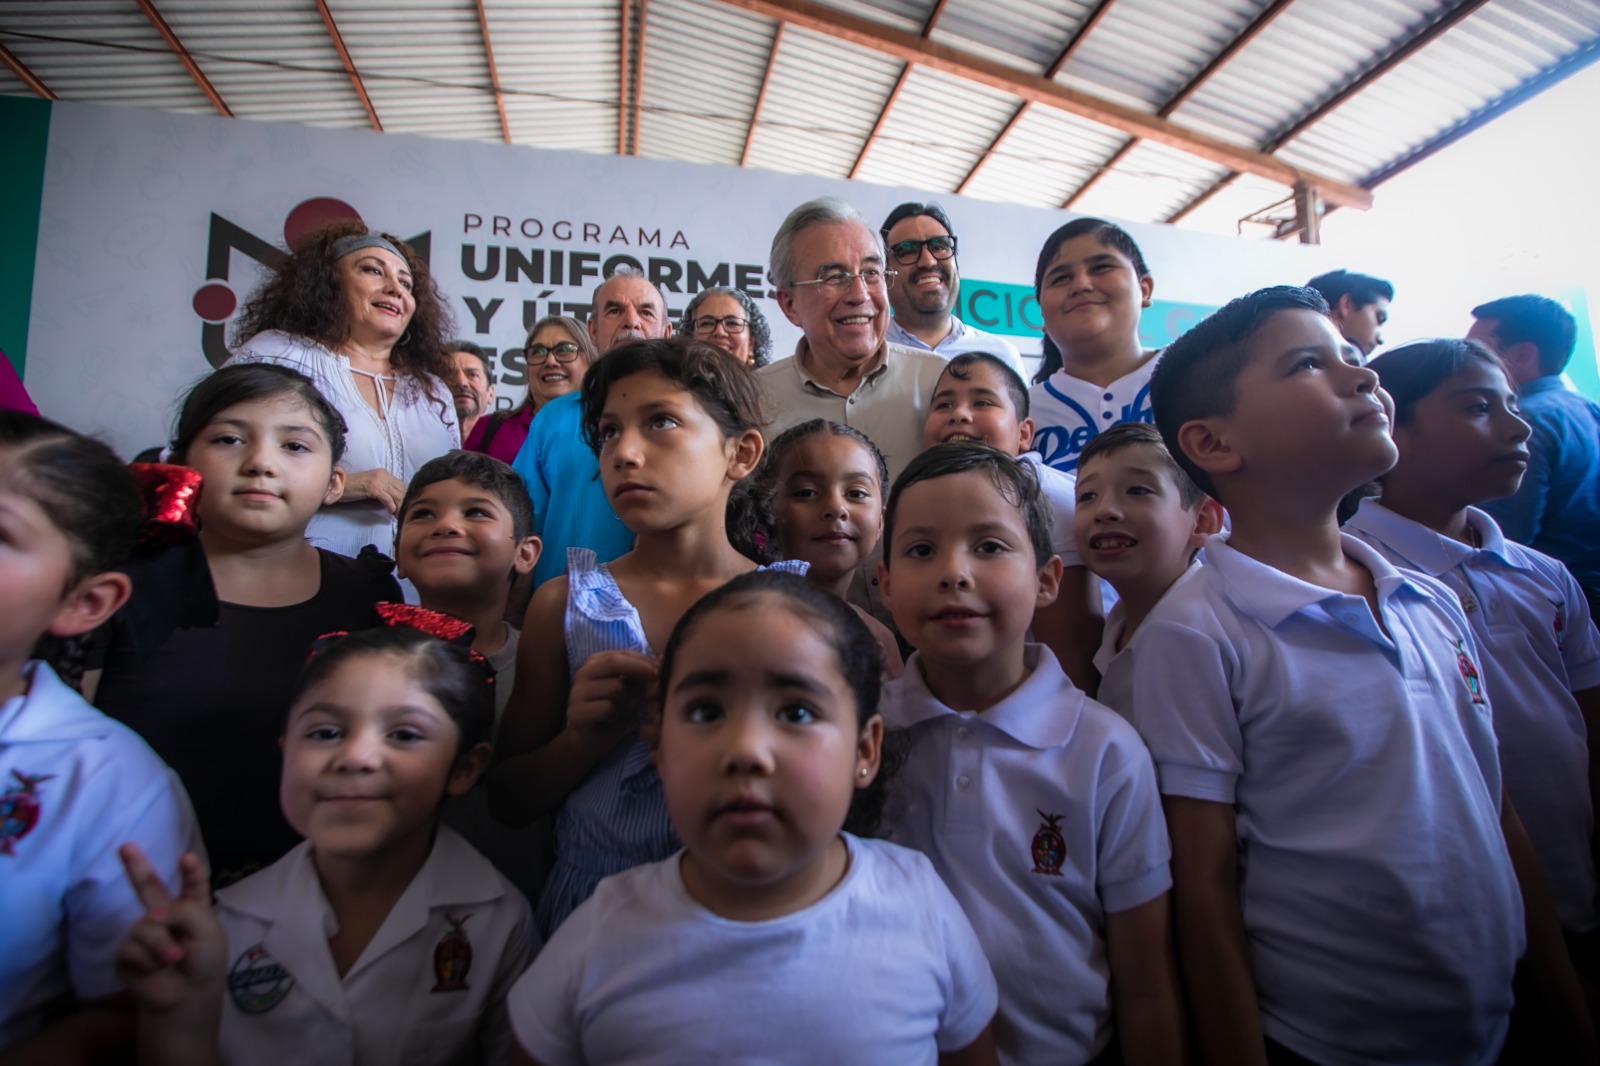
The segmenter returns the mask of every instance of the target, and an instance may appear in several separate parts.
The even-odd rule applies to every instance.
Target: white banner
[[[1038,352],[1038,313],[1030,298],[1033,267],[1041,242],[1069,213],[917,191],[912,173],[903,189],[793,174],[56,102],[52,107],[24,382],[42,410],[80,428],[105,434],[125,454],[165,441],[178,398],[224,354],[233,316],[295,228],[353,211],[374,228],[397,233],[424,248],[462,336],[497,350],[497,398],[503,407],[521,400],[526,382],[519,351],[527,323],[552,311],[583,314],[600,275],[618,261],[636,264],[664,284],[674,318],[692,293],[708,284],[734,284],[761,298],[775,335],[775,358],[789,353],[798,335],[768,296],[766,259],[772,233],[792,206],[821,194],[843,195],[875,226],[900,201],[939,198],[961,239],[962,318],[1014,337],[1025,354]],[[1157,304],[1145,317],[1146,343],[1163,344],[1208,308],[1263,284],[1300,283],[1330,264],[1318,248],[1215,237],[1161,226],[1130,225],[1155,275]]]

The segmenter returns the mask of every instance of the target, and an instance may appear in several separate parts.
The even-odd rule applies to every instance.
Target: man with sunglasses
[[[891,210],[880,232],[887,246],[890,268],[898,272],[888,287],[888,299],[894,314],[886,335],[891,343],[936,353],[946,359],[968,351],[980,351],[1001,357],[1027,381],[1018,348],[1006,338],[980,330],[951,314],[959,296],[960,279],[957,261],[957,239],[944,209],[936,202],[906,202]]]
[[[867,435],[885,455],[891,479],[921,450],[921,427],[944,360],[934,353],[910,349],[884,340],[889,321],[887,291],[895,273],[886,263],[882,242],[851,204],[837,198],[825,197],[798,206],[782,223],[772,243],[769,272],[777,303],[787,318],[804,332],[794,355],[758,370],[772,419],[771,434],[817,417],[852,426]]]

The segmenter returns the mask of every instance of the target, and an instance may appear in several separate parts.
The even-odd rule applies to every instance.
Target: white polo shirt
[[[919,337],[902,327],[897,320],[892,319],[886,332],[886,340],[890,343],[937,354],[947,361],[961,354],[976,351],[993,355],[1003,360],[1026,382],[1028,378],[1019,350],[1013,342],[1000,335],[986,332],[951,315],[951,329],[937,345],[929,346]]]
[[[1043,382],[1032,386],[1029,393],[1030,414],[1036,426],[1033,444],[1047,464],[1061,470],[1075,471],[1079,456],[1089,441],[1101,431],[1123,422],[1155,422],[1149,396],[1149,381],[1161,356],[1158,352],[1134,371],[1105,387],[1074,377],[1059,369]]]
[[[1524,945],[1522,900],[1498,822],[1501,784],[1493,730],[1474,638],[1452,592],[1431,578],[1397,569],[1355,537],[1341,536],[1345,556],[1372,572],[1386,636],[1363,598],[1307,584],[1233,550],[1219,534],[1206,544],[1206,566],[1162,601],[1133,636],[1133,719],[1154,757],[1163,793],[1234,805],[1239,843],[1240,903],[1266,1036],[1326,1066],[1406,1061],[1483,1066],[1495,1062],[1508,1027],[1513,970]]]
[[[766,397],[772,437],[793,426],[818,417],[854,427],[874,442],[885,456],[891,484],[912,458],[922,450],[922,433],[934,389],[946,363],[939,355],[885,342],[881,364],[865,375],[849,396],[839,395],[817,381],[802,366],[802,358],[809,349],[807,339],[801,338],[793,357],[777,361],[756,370]]]
[[[1073,686],[1047,646],[1030,644],[1024,652],[1029,675],[1015,692],[984,712],[954,712],[927,689],[918,652],[909,659],[903,677],[886,685],[881,709],[888,727],[908,729],[911,745],[906,763],[891,780],[886,817],[889,838],[926,854],[965,910],[992,964],[1002,994],[994,1031],[1001,1060],[1008,1064],[1089,1061],[1105,1047],[1113,1030],[1105,938],[1106,913],[1132,909],[1164,894],[1171,886],[1168,839],[1151,759],[1132,726]]]
[[[518,1045],[544,1066],[812,1062],[833,1066],[934,1065],[940,1053],[966,1048],[990,1022],[997,1004],[994,979],[969,922],[924,857],[901,847],[843,834],[851,860],[843,878],[826,896],[798,912],[766,921],[732,921],[713,914],[687,893],[680,873],[682,854],[607,877],[561,926],[510,996],[510,1011]]]
[[[218,893],[217,912],[228,938],[230,961],[219,1042],[222,1058],[231,1065],[295,1063],[299,1066],[349,1066],[372,1063],[431,1066],[505,1061],[511,1039],[504,998],[536,950],[529,905],[484,858],[449,828],[440,826],[428,858],[353,967],[341,979],[327,943],[338,927],[319,882],[307,841],[266,869]]]
[[[1037,477],[1043,494],[1049,503],[1052,515],[1052,548],[1061,559],[1064,567],[1084,566],[1073,535],[1076,495],[1076,475],[1047,466],[1037,451],[1028,451],[1019,456],[1019,461],[1029,466]]]
[[[178,885],[178,860],[186,850],[203,854],[194,814],[179,779],[136,733],[90,706],[43,662],[26,664],[27,692],[0,703],[0,892],[5,920],[0,921],[0,1049],[31,1036],[74,1001],[107,997],[124,991],[112,970],[116,949],[144,912],[126,877],[116,850],[124,843],[137,843],[170,886]]]
[[[1106,615],[1101,644],[1094,657],[1093,663],[1101,678],[1095,699],[1131,721],[1133,691],[1133,661],[1131,642],[1120,651],[1115,647],[1126,627],[1127,619],[1125,606],[1120,600],[1114,603]],[[1174,582],[1163,595],[1162,600],[1171,595],[1173,591],[1192,579],[1203,564],[1196,559]]]
[[[1591,847],[1594,822],[1588,780],[1587,725],[1572,693],[1600,685],[1600,640],[1581,589],[1562,562],[1506,539],[1492,517],[1471,507],[1466,514],[1482,545],[1476,549],[1441,535],[1368,499],[1344,527],[1398,565],[1435,577],[1455,591],[1483,654],[1482,667],[1492,698],[1501,769],[1507,791],[1539,857],[1562,927],[1574,933],[1596,929],[1596,874]]]

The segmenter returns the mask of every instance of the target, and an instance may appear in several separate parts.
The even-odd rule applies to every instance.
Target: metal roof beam
[[[1462,0],[1455,7],[1425,27],[1358,77],[1270,140],[1261,150],[1269,154],[1276,151],[1401,64],[1483,6],[1489,0]],[[1166,223],[1177,223],[1235,180],[1239,174],[1235,173],[1226,176],[1168,217]],[[1338,206],[1349,206],[1340,204],[1321,190],[1329,203]]]
[[[58,98],[26,65],[2,44],[0,44],[0,61],[33,92],[38,96],[47,100],[54,100]]]
[[[803,0],[718,0],[724,4],[801,27],[1012,94],[1030,102],[1044,104],[1237,170],[1290,184],[1300,180],[1317,189],[1326,201],[1363,209],[1371,207],[1371,192],[1325,176],[1307,172],[1265,153],[1242,148],[1217,138],[1184,128],[1165,119],[1079,91],[878,23]]]
[[[474,0],[478,21],[480,28],[490,78],[490,82],[501,127],[504,141],[508,145],[512,143],[504,103],[504,99],[498,77],[483,0]]]
[[[1273,0],[1251,23],[1156,112],[1159,117],[1168,118],[1189,99],[1229,61],[1262,33],[1293,0]],[[1134,137],[1125,142],[1112,157],[1103,164],[1061,204],[1062,209],[1069,209],[1114,168],[1140,143],[1140,138]]]
[[[352,60],[331,13],[326,0],[315,0],[315,4],[356,93],[368,116],[370,124],[375,131],[382,132],[383,128],[365,87],[363,81]]]
[[[192,56],[154,6],[151,0],[136,0],[138,6],[217,111],[224,117],[235,117],[213,85],[200,69]]]
[[[747,164],[760,115],[766,98],[771,77],[776,61],[780,44],[786,27],[784,23],[778,22],[750,121],[740,159],[739,165],[743,167]]]

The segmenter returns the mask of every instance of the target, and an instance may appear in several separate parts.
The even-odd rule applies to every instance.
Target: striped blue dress
[[[626,739],[568,797],[556,818],[556,861],[536,908],[535,920],[546,941],[571,912],[591,895],[601,878],[672,856],[682,846],[668,819],[659,777],[650,758],[649,744],[637,736],[642,706]],[[589,548],[568,548],[568,599],[564,622],[569,675],[573,677],[590,656],[600,651],[629,650],[653,656],[637,611],[621,592],[606,565]],[[776,563],[770,568],[803,575],[808,565],[799,560]]]

